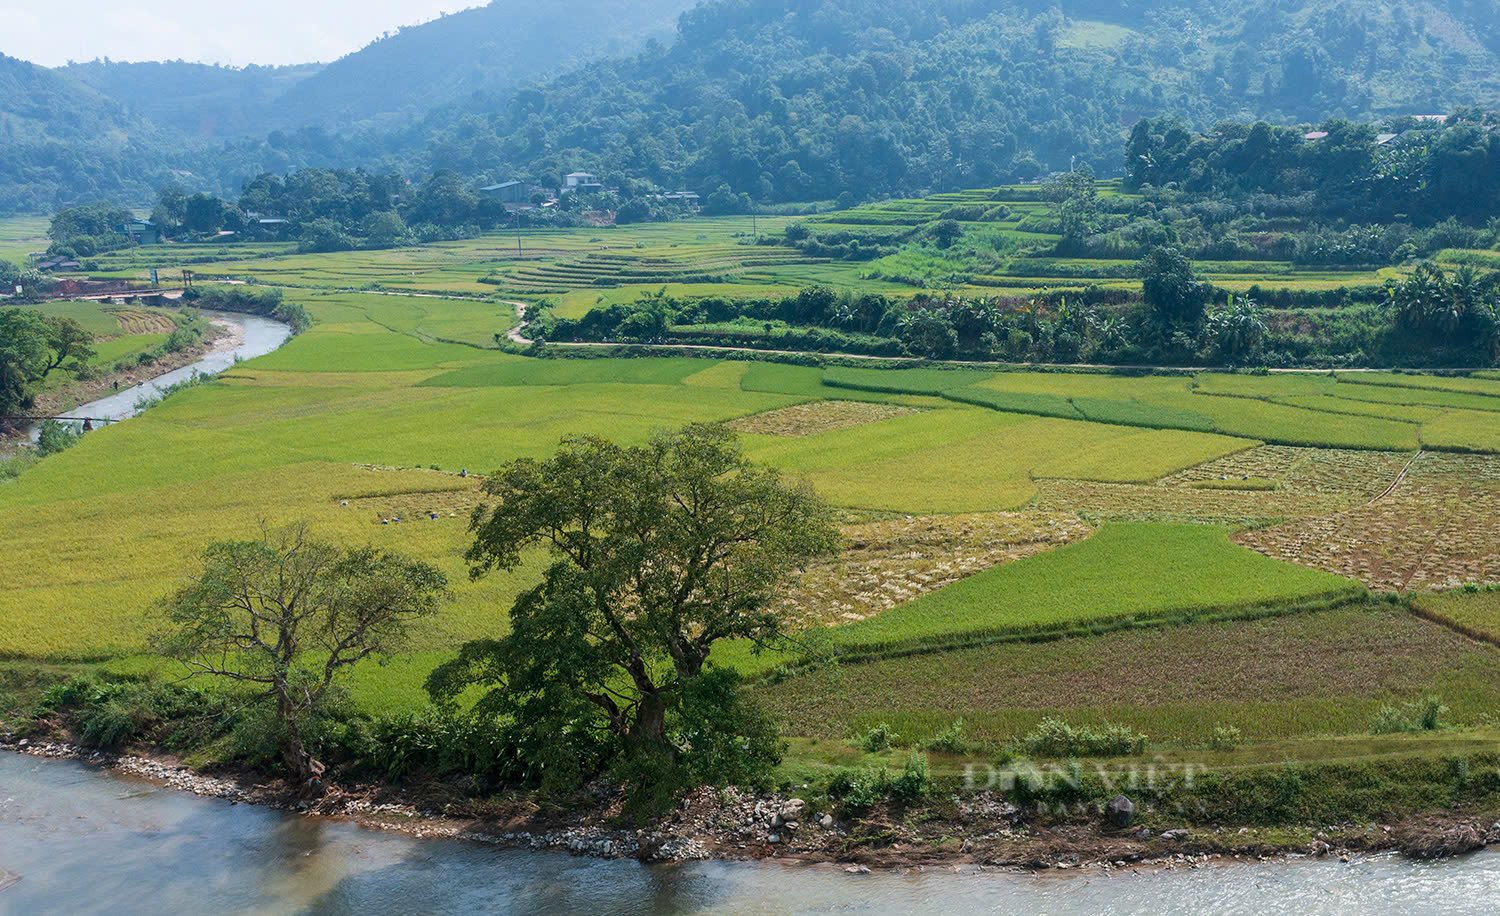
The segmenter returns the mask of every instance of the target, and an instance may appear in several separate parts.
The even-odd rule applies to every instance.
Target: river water
[[[1493,913],[1500,904],[1500,853],[1480,853],[1452,862],[1418,863],[1391,856],[1361,857],[1348,864],[1327,860],[1299,860],[1134,873],[1066,872],[1036,876],[1007,872],[846,873],[837,867],[704,862],[670,866],[576,858],[560,853],[505,850],[457,840],[420,839],[175,792],[76,763],[0,754],[0,913],[136,914],[219,913],[413,914],[422,913],[610,914],[957,913],[1051,914],[1262,913]]]
[[[144,383],[113,393],[107,397],[70,409],[66,415],[108,420],[128,419],[138,413],[138,402],[156,397],[172,385],[188,380],[194,375],[215,375],[233,366],[236,362],[262,356],[279,348],[291,335],[291,328],[284,323],[254,315],[206,310],[200,313],[208,319],[237,326],[243,339],[233,348],[208,354],[196,362],[164,374]]]
[[[204,310],[200,313],[206,318],[238,327],[242,333],[242,340],[233,348],[209,354],[194,363],[164,374],[152,380],[73,409],[69,414],[84,417],[118,420],[134,416],[139,401],[159,394],[174,384],[190,379],[194,375],[213,375],[228,369],[238,361],[251,359],[271,352],[280,347],[291,335],[291,328],[284,323],[255,315]]]

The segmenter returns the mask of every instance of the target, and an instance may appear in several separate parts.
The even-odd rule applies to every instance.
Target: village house
[[[586,172],[574,172],[564,176],[564,181],[562,193],[592,193],[601,191],[605,189],[597,176]]]
[[[532,190],[522,182],[517,180],[512,180],[489,185],[479,189],[481,194],[488,198],[507,204],[530,204]]]
[[[136,245],[155,245],[161,243],[161,234],[159,229],[151,220],[137,218],[119,226],[118,230],[129,237]]]

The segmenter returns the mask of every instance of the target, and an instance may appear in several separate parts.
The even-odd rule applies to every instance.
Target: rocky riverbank
[[[669,815],[641,829],[620,828],[611,798],[589,811],[548,812],[525,797],[478,801],[461,797],[443,801],[433,787],[406,789],[375,785],[331,786],[321,797],[309,799],[285,782],[248,773],[202,774],[167,758],[95,752],[64,742],[0,737],[0,749],[46,758],[72,759],[178,791],[283,810],[296,815],[346,819],[369,828],[397,831],[416,837],[456,838],[516,848],[563,851],[586,856],[672,862],[707,859],[834,863],[852,872],[881,868],[984,867],[1027,869],[1102,869],[1200,867],[1211,862],[1301,856],[1349,858],[1358,854],[1394,850],[1425,858],[1457,855],[1500,843],[1500,823],[1488,818],[1430,818],[1389,825],[1341,825],[1299,836],[1220,828],[1118,828],[1104,824],[1034,825],[1016,807],[993,793],[966,794],[942,800],[921,818],[898,818],[878,809],[854,820],[818,811],[801,798],[705,788],[691,794]]]
[[[32,415],[56,415],[110,394],[114,391],[132,388],[199,361],[212,354],[230,352],[244,341],[244,328],[219,320],[208,321],[201,342],[189,348],[165,354],[151,363],[105,373],[85,380],[75,380],[55,390],[46,392],[37,397]]]

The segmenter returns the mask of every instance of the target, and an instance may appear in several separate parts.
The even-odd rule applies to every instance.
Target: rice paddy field
[[[885,201],[799,219],[781,216],[700,218],[669,223],[499,232],[481,238],[387,251],[297,254],[293,243],[183,244],[132,249],[98,257],[100,276],[141,279],[153,268],[191,268],[201,277],[226,277],[308,288],[375,289],[548,301],[560,317],[579,317],[595,307],[634,300],[643,293],[661,290],[682,298],[711,295],[748,298],[785,296],[812,285],[863,289],[901,297],[938,289],[973,296],[1028,296],[1093,287],[1104,290],[1139,290],[1131,260],[1052,257],[1054,209],[1034,185],[935,194],[925,198]],[[1309,268],[1282,261],[1205,261],[1197,265],[1204,278],[1229,291],[1316,291],[1378,286],[1400,271]],[[782,242],[786,226],[799,222],[814,232],[844,234],[895,249],[874,261],[843,261],[811,256]],[[913,233],[943,218],[956,219],[965,231],[961,243],[943,252],[921,244]],[[1448,252],[1447,258],[1484,257],[1485,252]],[[1103,197],[1118,197],[1122,192],[1106,181]],[[11,235],[35,232],[16,224]]]
[[[49,221],[43,217],[8,217],[0,220],[0,259],[18,264],[26,263],[29,256],[34,253],[45,251],[50,242],[47,236]]]
[[[72,318],[93,336],[95,355],[90,361],[91,368],[105,373],[117,365],[132,365],[141,355],[160,347],[183,320],[183,313],[178,309],[130,305],[115,305],[92,301],[51,301],[32,307],[45,315]],[[48,377],[43,392],[54,392],[70,384],[70,378],[58,373]]]
[[[813,487],[840,511],[846,549],[789,584],[783,603],[796,639],[766,652],[724,644],[713,662],[742,669],[794,742],[846,742],[880,721],[919,743],[962,717],[975,738],[1000,743],[1047,717],[1129,724],[1169,751],[1193,752],[1220,726],[1235,726],[1265,757],[1306,754],[1365,733],[1380,707],[1438,694],[1457,727],[1481,729],[1500,694],[1500,619],[1490,586],[1500,579],[1500,377],[1376,373],[1132,374],[935,367],[903,368],[574,352],[539,359],[502,347],[519,301],[551,301],[567,315],[664,287],[675,294],[777,295],[812,283],[913,293],[916,261],[826,262],[752,239],[748,217],[632,227],[554,231],[504,235],[397,251],[301,255],[287,245],[171,246],[106,255],[100,273],[124,277],[171,265],[278,286],[313,315],[314,326],[288,343],[0,483],[0,657],[9,663],[163,673],[149,651],[153,603],[176,585],[207,542],[303,518],[329,539],[405,551],[441,566],[454,582],[454,599],[401,657],[359,669],[348,683],[355,701],[373,714],[422,709],[422,678],[466,640],[503,633],[511,600],[539,575],[540,555],[513,573],[470,581],[463,559],[480,476],[509,459],[547,456],[567,434],[590,433],[629,443],[690,422],[729,423],[749,456]],[[1004,205],[1007,215],[972,227],[1000,247],[1047,239],[1045,205],[1025,187],[891,202],[808,218],[807,223],[869,231],[921,224],[957,206]],[[1022,292],[1094,282],[1132,284],[1117,263],[1065,264],[1017,254],[1002,271],[965,281],[973,290]],[[105,348],[144,345],[165,327],[152,311],[61,302],[46,308],[79,318]],[[1262,263],[1207,265],[1217,283],[1356,285],[1381,281],[1374,273],[1310,273]],[[754,228],[773,236],[790,220],[764,218]]]

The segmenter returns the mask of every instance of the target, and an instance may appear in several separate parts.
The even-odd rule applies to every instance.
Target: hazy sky
[[[237,65],[298,63],[331,60],[363,46],[383,33],[483,3],[487,0],[161,0],[0,0],[0,52],[48,66],[103,57],[124,61],[178,59]]]

